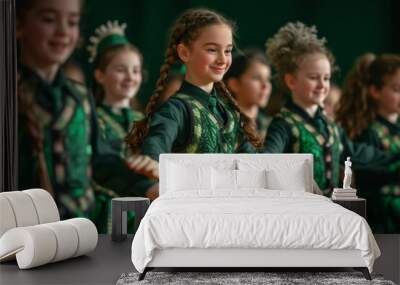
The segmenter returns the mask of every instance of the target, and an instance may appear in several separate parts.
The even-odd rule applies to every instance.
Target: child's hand
[[[159,175],[158,162],[150,158],[149,156],[145,155],[133,155],[127,159],[128,167],[133,170],[152,179],[158,179]]]

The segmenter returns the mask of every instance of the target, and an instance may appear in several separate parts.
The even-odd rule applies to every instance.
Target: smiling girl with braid
[[[204,9],[193,9],[187,11],[178,19],[173,27],[165,57],[165,61],[160,70],[160,77],[157,83],[155,91],[146,108],[146,118],[136,125],[126,140],[133,150],[145,154],[158,161],[159,154],[175,152],[192,153],[221,153],[254,152],[256,147],[260,147],[261,143],[256,134],[254,125],[248,117],[241,113],[236,102],[227,90],[222,80],[223,76],[231,64],[231,53],[233,46],[233,24],[222,16],[212,11]],[[159,98],[164,88],[165,82],[171,67],[175,62],[182,62],[186,68],[185,79],[179,91],[160,107]]]
[[[98,184],[131,196],[144,196],[152,198],[150,190],[143,185],[143,192],[136,192],[132,185],[136,182],[137,172],[150,176],[152,167],[148,160],[142,158],[135,172],[130,169],[125,161],[101,139],[91,94],[84,86],[65,77],[62,67],[74,50],[79,38],[79,26],[83,0],[17,0],[17,38],[20,49],[18,67],[18,146],[19,158],[18,189],[43,188],[53,195],[59,209],[61,218],[88,217],[94,221],[100,233],[105,231],[106,221],[99,213],[101,195],[110,193]]]
[[[60,0],[50,1],[26,0],[18,0],[17,5],[17,38],[20,49],[18,67],[19,78],[18,83],[18,100],[19,172],[19,188],[24,189],[40,187],[50,192],[54,197],[63,219],[80,216],[85,216],[89,217],[95,203],[95,196],[91,183],[91,168],[92,146],[91,141],[94,128],[91,119],[93,113],[90,107],[90,95],[84,86],[75,82],[66,79],[61,67],[72,53],[79,39],[79,24],[81,16],[82,1],[78,0],[64,1]]]

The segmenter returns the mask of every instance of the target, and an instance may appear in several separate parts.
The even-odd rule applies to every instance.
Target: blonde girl
[[[279,78],[282,84],[291,94],[291,98],[271,123],[265,143],[265,151],[279,153],[312,153],[314,158],[314,179],[325,195],[330,196],[333,188],[339,186],[339,174],[340,166],[347,156],[351,156],[355,168],[362,167],[373,172],[380,171],[385,164],[398,158],[398,156],[390,156],[375,148],[362,144],[354,144],[335,123],[327,118],[323,109],[323,102],[330,89],[330,77],[335,66],[333,54],[325,47],[325,39],[318,38],[316,28],[307,26],[302,23],[289,23],[280,29],[272,38],[267,41],[267,53],[278,73]],[[392,173],[398,181],[400,172]]]

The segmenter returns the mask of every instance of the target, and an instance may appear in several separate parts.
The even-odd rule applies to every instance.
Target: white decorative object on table
[[[344,164],[345,164],[344,177],[343,184],[343,188],[334,188],[334,190],[332,195],[332,199],[335,200],[353,200],[358,198],[357,195],[357,190],[351,187],[352,175],[352,168],[351,170],[352,163],[349,156],[347,159]]]
[[[31,190],[20,191],[4,192],[0,193],[0,262],[16,259],[20,269],[26,269],[82,255],[94,250],[97,244],[98,239],[98,235],[96,227],[89,219],[81,218],[77,218],[60,221],[60,219],[57,207],[52,197],[47,191],[40,189],[29,189]]]
[[[349,156],[348,158],[347,156],[347,160],[345,162],[344,181],[343,179],[343,189],[353,189],[351,188],[352,174],[352,168],[351,170],[352,163]]]

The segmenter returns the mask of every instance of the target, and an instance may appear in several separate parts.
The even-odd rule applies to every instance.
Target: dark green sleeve
[[[189,117],[188,111],[184,103],[178,99],[172,98],[164,103],[151,117],[149,131],[142,144],[141,150],[141,154],[148,155],[153,159],[158,161],[160,153],[171,153],[174,146],[185,144],[190,130]],[[132,184],[128,184],[130,181],[126,181],[127,186],[131,185],[135,190],[137,192],[144,192],[157,182],[142,175],[136,175]]]
[[[394,153],[385,152],[371,145],[364,143],[354,143],[345,135],[343,130],[340,131],[342,145],[343,143],[344,148],[341,159],[343,162],[349,155],[353,162],[353,166],[356,171],[361,172],[366,179],[379,181],[379,183],[391,183],[400,181],[400,169],[390,170],[388,166],[400,160],[400,153],[392,154]]]
[[[114,150],[110,146],[99,133],[98,120],[95,111],[93,100],[91,100],[92,114],[91,122],[92,128],[92,143],[93,155],[92,160],[93,176],[94,180],[102,186],[110,189],[122,196],[144,196],[149,187],[150,187],[156,183],[156,181],[150,180],[144,180],[144,176],[138,174],[129,168],[125,160],[120,157],[119,153]]]
[[[377,148],[382,149],[382,145],[380,140],[378,136],[374,130],[367,128],[358,136],[354,139],[354,142],[357,143],[365,143],[369,145],[373,146]]]
[[[284,153],[289,151],[292,141],[292,137],[290,127],[288,123],[281,118],[275,117],[272,121],[268,129],[264,144],[264,152],[269,153]]]
[[[109,146],[104,144],[100,141],[98,144],[98,149],[95,153],[93,160],[93,176],[96,182],[103,186],[112,190],[119,194],[121,196],[145,196],[145,194],[150,187],[156,183],[156,181],[150,180],[143,176],[136,173],[129,168],[125,160],[120,157],[117,153],[113,152]]]
[[[239,146],[236,150],[235,152],[238,153],[257,153],[258,151],[247,139],[247,138],[243,132],[241,131],[239,134]]]
[[[160,153],[172,153],[174,148],[185,145],[187,142],[191,129],[190,117],[189,112],[184,102],[176,98],[172,98],[164,103],[157,111],[153,113],[150,119],[150,124],[149,131],[143,142],[141,149],[142,153],[149,156],[158,161]]]
[[[250,142],[246,141],[240,145],[237,150],[236,153],[257,153],[258,151]]]

